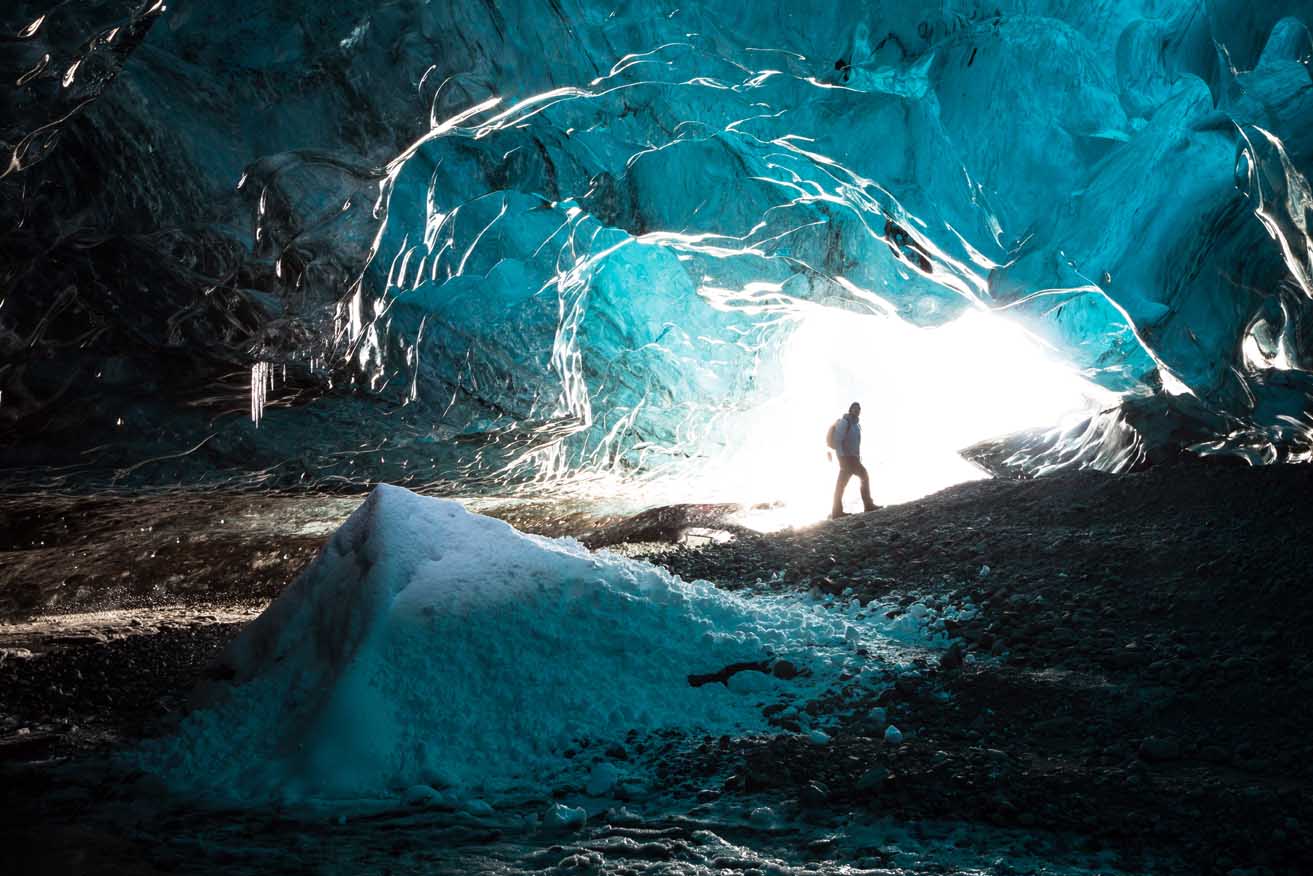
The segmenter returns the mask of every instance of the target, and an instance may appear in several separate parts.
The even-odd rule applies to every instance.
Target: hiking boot
[[[840,510],[836,511],[833,511],[830,516],[830,519],[840,519],[838,518],[849,516],[847,512]]]

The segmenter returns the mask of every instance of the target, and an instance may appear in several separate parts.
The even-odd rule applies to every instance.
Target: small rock
[[[866,791],[879,790],[883,785],[887,779],[889,774],[888,770],[882,766],[875,766],[865,771],[859,779],[857,785],[858,789]]]
[[[886,744],[895,745],[901,744],[904,738],[903,734],[895,725],[889,725],[886,729],[883,737]]]
[[[783,680],[790,680],[798,675],[799,671],[795,664],[787,660],[782,659],[775,661],[771,668],[772,674],[777,678]]]
[[[952,670],[960,668],[963,662],[963,654],[962,649],[959,644],[954,643],[940,658],[939,663],[940,668],[944,670]]]
[[[831,741],[831,737],[820,729],[813,729],[807,735],[807,739],[810,744],[817,746],[822,746],[826,745]]]
[[[824,804],[829,800],[830,792],[827,786],[820,782],[816,781],[811,781],[800,791],[799,798],[800,802],[806,806],[820,806]]]
[[[775,812],[769,807],[764,806],[753,809],[750,814],[750,822],[755,826],[760,828],[773,826],[775,819]]]
[[[1148,659],[1137,648],[1128,647],[1123,649],[1107,653],[1104,658],[1104,664],[1111,668],[1126,670],[1135,668],[1146,663]]]
[[[1138,754],[1141,759],[1151,762],[1167,762],[1179,759],[1180,755],[1180,747],[1176,740],[1168,738],[1148,737],[1139,745]]]
[[[895,682],[894,688],[900,696],[906,699],[912,699],[916,697],[920,689],[921,683],[920,679],[913,676],[905,676],[897,679]]]

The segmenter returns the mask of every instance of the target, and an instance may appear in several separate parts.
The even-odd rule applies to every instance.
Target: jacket
[[[861,431],[860,423],[852,421],[846,413],[836,424],[835,431],[835,446],[837,456],[860,457]]]

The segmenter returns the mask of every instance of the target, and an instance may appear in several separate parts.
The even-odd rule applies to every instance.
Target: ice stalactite
[[[273,387],[273,372],[269,362],[256,362],[251,369],[251,394],[250,398],[251,410],[250,416],[254,424],[258,426],[263,415],[269,392]]]

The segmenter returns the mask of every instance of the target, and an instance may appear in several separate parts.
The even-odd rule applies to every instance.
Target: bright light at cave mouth
[[[779,507],[746,513],[740,522],[756,529],[769,530],[814,522],[828,515],[837,465],[826,458],[825,430],[855,400],[862,404],[862,457],[871,475],[874,499],[880,506],[910,501],[958,483],[988,476],[957,453],[977,442],[1027,428],[1054,426],[1071,414],[1114,403],[1117,395],[1096,385],[1051,354],[1035,337],[1005,318],[974,310],[939,328],[920,328],[891,316],[860,314],[818,307],[803,315],[780,353],[776,376],[782,389],[769,400],[730,422],[728,449],[680,486],[684,502],[693,494],[710,500],[752,503],[779,502]],[[861,509],[856,478],[849,484],[845,506],[850,511]],[[661,494],[675,484],[654,485]]]

